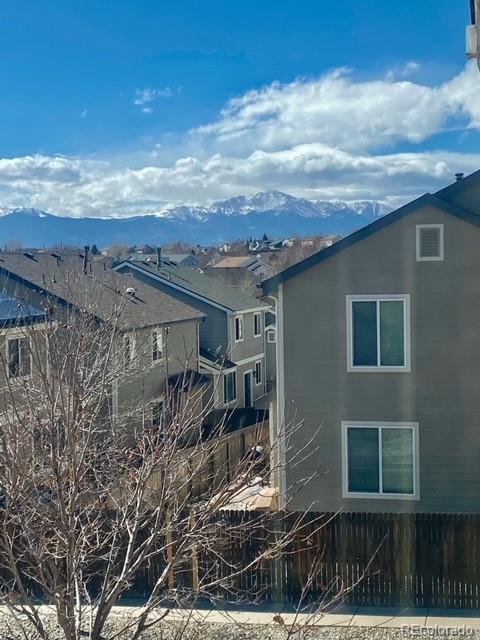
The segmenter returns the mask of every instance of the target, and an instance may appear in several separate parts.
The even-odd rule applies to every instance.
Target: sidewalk
[[[480,610],[422,609],[359,607],[344,607],[332,613],[313,616],[309,614],[280,613],[260,611],[243,611],[195,610],[193,614],[195,621],[213,623],[237,623],[243,625],[261,625],[282,624],[279,615],[286,626],[295,623],[301,625],[344,627],[392,628],[419,627],[427,628],[446,627],[468,627],[475,630],[480,630]],[[119,615],[131,613],[134,607],[116,607],[114,613]],[[167,618],[172,619],[178,616],[184,616],[187,612],[172,610]]]

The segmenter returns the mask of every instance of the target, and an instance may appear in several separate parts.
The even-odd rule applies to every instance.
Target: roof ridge
[[[295,264],[258,285],[263,290],[264,294],[269,294],[276,290],[277,286],[311,267],[333,256],[351,246],[401,219],[425,205],[429,204],[451,215],[476,225],[480,226],[480,215],[438,196],[438,191],[436,194],[426,193],[412,201],[393,211],[381,217],[369,224],[346,236],[329,247],[322,249],[303,260]]]

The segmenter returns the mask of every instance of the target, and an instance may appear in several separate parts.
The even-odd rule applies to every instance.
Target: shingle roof
[[[195,295],[231,311],[239,312],[244,310],[262,307],[269,308],[261,300],[246,293],[241,289],[216,278],[206,275],[202,270],[176,265],[163,265],[158,270],[155,263],[149,262],[125,261],[118,264],[117,268],[128,266],[138,269],[155,277],[160,278],[166,283],[180,288],[186,292],[190,292]]]
[[[67,254],[60,256],[56,253],[0,253],[0,274],[22,280],[29,286],[52,296],[58,300],[89,312],[104,320],[109,320],[122,309],[119,318],[119,326],[123,329],[150,326],[203,317],[202,313],[186,304],[167,294],[151,287],[135,279],[131,275],[118,273],[110,269],[110,261],[89,261],[86,274],[83,270],[83,254]],[[135,291],[134,295],[128,294],[127,289],[133,287]]]
[[[480,170],[468,177],[451,185],[433,195],[428,193],[384,216],[324,249],[297,263],[269,279],[263,281],[260,285],[265,295],[275,292],[280,284],[287,281],[293,277],[341,252],[356,243],[383,229],[423,207],[429,205],[453,216],[480,227],[480,215],[457,205],[453,201],[449,201],[450,197],[471,183],[472,179],[480,180]]]
[[[26,304],[20,300],[1,293],[0,294],[0,327],[4,328],[8,326],[19,326],[41,321],[46,318],[45,312],[30,305]]]
[[[213,268],[224,268],[247,267],[258,261],[258,258],[255,256],[230,256],[225,258],[224,258],[214,265],[213,264]]]

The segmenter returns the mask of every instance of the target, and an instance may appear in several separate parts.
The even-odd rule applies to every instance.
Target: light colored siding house
[[[184,302],[204,314],[205,318],[200,324],[201,371],[213,375],[216,405],[231,408],[246,408],[255,406],[265,395],[265,313],[271,308],[267,304],[235,287],[230,286],[221,280],[209,276],[201,270],[175,265],[125,261],[114,268],[122,273],[130,273],[137,279]]]
[[[277,387],[276,428],[282,435],[289,420],[303,421],[287,446],[280,444],[275,452],[286,465],[278,480],[284,498],[291,498],[290,508],[305,509],[392,512],[480,512],[480,171],[433,195],[426,194],[263,283],[266,299],[277,304]],[[317,471],[321,473],[301,489],[291,494],[289,488]],[[291,460],[313,438],[307,449],[313,453],[298,465]]]

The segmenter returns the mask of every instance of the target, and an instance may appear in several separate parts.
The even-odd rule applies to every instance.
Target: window
[[[243,316],[238,316],[234,318],[235,328],[235,341],[242,341],[243,339]]]
[[[253,316],[253,320],[254,330],[253,328],[254,337],[258,337],[261,336],[261,314],[260,312],[256,312]]]
[[[416,253],[417,261],[442,261],[444,258],[444,226],[439,224],[416,225]]]
[[[25,338],[16,338],[8,340],[7,346],[8,354],[8,374],[10,378],[25,376],[29,375],[31,372],[31,362],[30,343],[29,338],[23,337]]]
[[[377,497],[382,496],[408,498],[418,498],[418,423],[396,423],[374,424],[354,422],[355,423],[342,423],[344,497]]]
[[[152,427],[156,429],[161,430],[163,426],[164,412],[164,401],[155,402],[152,408]]]
[[[275,331],[273,330],[268,330],[267,333],[267,342],[270,343],[275,343],[276,341]]]
[[[255,381],[256,385],[260,385],[262,382],[262,361],[258,361],[256,362],[255,363],[255,373],[254,371]]]
[[[236,388],[236,371],[232,371],[224,374],[223,381],[223,390],[224,404],[228,404],[236,400],[237,395]]]
[[[162,330],[163,329],[159,328],[152,331],[152,361],[155,362],[163,358],[163,335]]]
[[[392,296],[347,296],[347,307],[348,371],[370,371],[374,370],[393,371],[410,371],[409,295],[394,295]]]
[[[135,355],[135,345],[133,336],[128,334],[123,336],[123,344],[124,366],[127,370],[131,365],[134,359]]]

